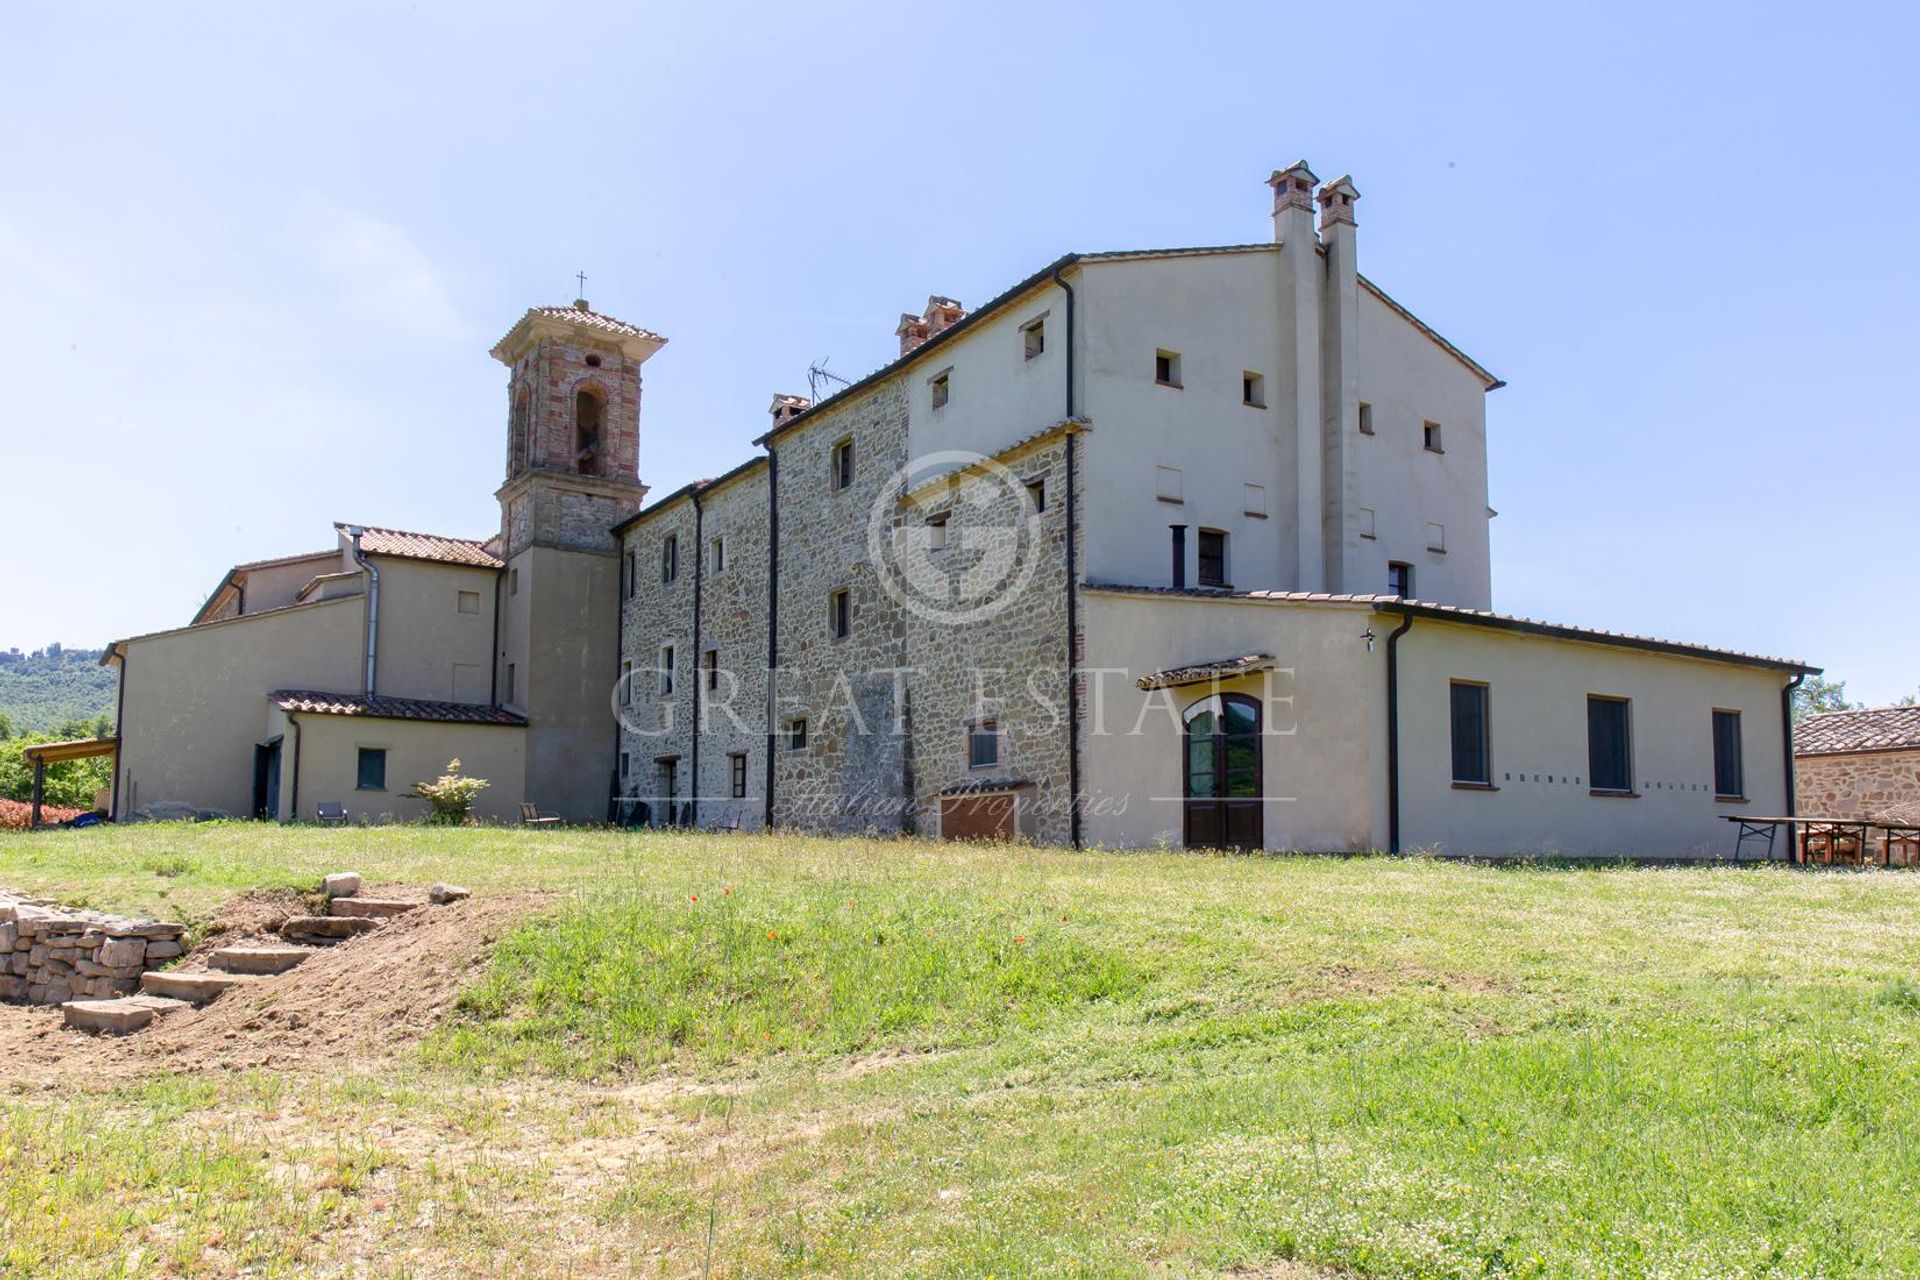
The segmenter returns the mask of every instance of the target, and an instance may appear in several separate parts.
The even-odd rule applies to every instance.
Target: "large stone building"
[[[166,801],[305,819],[324,800],[365,818],[418,812],[398,791],[456,754],[494,782],[482,811],[509,818],[522,801],[582,820],[1033,838],[1058,843],[1698,856],[1731,850],[1730,813],[1784,811],[1792,790],[1785,694],[1802,664],[1492,613],[1485,398],[1500,382],[1357,271],[1354,185],[1295,165],[1272,175],[1273,236],[1245,245],[1063,256],[974,310],[939,294],[898,324],[899,358],[819,403],[779,394],[753,455],[731,470],[640,506],[640,368],[664,340],[586,308],[534,308],[493,351],[510,369],[501,531],[472,542],[341,525],[326,552],[234,568],[192,626],[115,644],[124,700],[115,814]]]
[[[1273,174],[1273,239],[1261,244],[1063,256],[974,311],[938,294],[899,324],[899,359],[819,404],[782,394],[752,461],[664,497],[618,526],[625,562],[618,784],[631,809],[657,821],[962,835],[1022,833],[1047,842],[1700,856],[1733,849],[1732,813],[1784,810],[1791,794],[1786,695],[1801,663],[1493,614],[1484,397],[1501,383],[1357,271],[1353,183],[1319,183],[1303,163]]]

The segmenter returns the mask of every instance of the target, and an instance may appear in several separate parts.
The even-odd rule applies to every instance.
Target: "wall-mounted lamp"
[[[1370,625],[1369,625],[1360,638],[1365,642],[1368,652],[1372,654],[1376,637]]]

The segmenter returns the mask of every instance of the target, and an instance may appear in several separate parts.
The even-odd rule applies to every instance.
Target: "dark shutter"
[[[1198,551],[1198,573],[1199,583],[1204,586],[1226,586],[1225,560],[1226,536],[1222,531],[1204,529],[1199,532]]]
[[[357,790],[384,791],[386,786],[386,751],[382,749],[360,748],[358,752],[357,771]]]
[[[1491,782],[1488,755],[1487,691],[1484,685],[1453,683],[1451,687],[1452,755],[1452,775],[1455,782],[1486,784]]]
[[[1629,704],[1621,699],[1590,697],[1588,701],[1590,785],[1594,790],[1631,792],[1629,734]]]
[[[1744,797],[1743,763],[1741,751],[1740,712],[1734,711],[1714,710],[1713,715],[1714,776],[1716,794],[1725,797]]]

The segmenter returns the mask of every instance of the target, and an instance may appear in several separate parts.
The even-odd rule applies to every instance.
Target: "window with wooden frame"
[[[1492,787],[1488,685],[1479,682],[1453,681],[1450,685],[1450,706],[1452,761],[1452,780],[1457,787]]]
[[[1714,783],[1716,800],[1745,800],[1741,729],[1741,713],[1736,710],[1715,709],[1712,713]]]
[[[705,680],[706,688],[711,691],[717,689],[718,679],[718,654],[717,649],[709,649],[703,654],[702,663],[705,674]]]
[[[830,454],[830,473],[833,489],[844,490],[850,487],[853,481],[855,457],[855,444],[853,438],[849,437],[833,445]]]
[[[730,797],[736,799],[745,798],[747,794],[748,756],[744,753],[731,753],[729,757],[730,787]]]
[[[830,592],[828,605],[830,636],[836,640],[848,638],[851,630],[851,600],[849,588],[841,588]]]
[[[668,535],[662,543],[660,567],[662,583],[670,583],[676,581],[678,574],[678,535]]]
[[[1591,791],[1601,794],[1633,795],[1630,702],[1624,698],[1598,695],[1588,695],[1589,779]]]
[[[993,719],[983,719],[969,722],[967,728],[968,766],[971,770],[995,767],[1000,763],[1000,740],[998,722]]]
[[[1390,562],[1388,569],[1388,594],[1400,598],[1413,598],[1414,586],[1413,569],[1410,564],[1403,562]]]
[[[675,684],[675,650],[673,645],[662,645],[659,651],[659,670],[658,691],[661,696],[668,696],[674,694]]]
[[[1201,528],[1198,532],[1198,584],[1205,587],[1225,587],[1229,584],[1227,554],[1228,535],[1222,530]]]

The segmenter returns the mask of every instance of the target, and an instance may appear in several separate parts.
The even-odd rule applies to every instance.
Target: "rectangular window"
[[[807,731],[808,727],[806,718],[795,718],[787,721],[787,745],[789,750],[794,751],[804,750],[807,746]]]
[[[1413,570],[1411,565],[1401,562],[1390,562],[1389,570],[1388,594],[1400,598],[1413,598]]]
[[[678,542],[677,535],[668,535],[662,544],[661,561],[661,582],[672,583],[678,578]]]
[[[830,635],[835,639],[845,639],[851,632],[851,603],[849,590],[844,588],[830,592],[829,604]]]
[[[1370,403],[1361,402],[1358,407],[1358,428],[1361,433],[1370,435],[1374,434],[1373,413],[1373,408]]]
[[[715,574],[724,570],[726,566],[726,546],[724,537],[714,537],[711,542],[711,569]]]
[[[386,791],[386,748],[358,748],[356,789],[364,791]]]
[[[943,407],[949,402],[951,389],[950,374],[944,372],[931,378],[930,385],[931,408],[938,409]]]
[[[999,764],[1000,756],[999,732],[997,722],[993,720],[983,720],[969,723],[967,735],[969,769],[993,768]]]
[[[703,665],[706,675],[706,686],[708,690],[717,690],[718,678],[718,654],[717,649],[708,649],[703,656]]]
[[[675,684],[675,651],[673,646],[665,645],[659,651],[659,680],[658,689],[661,696],[673,695]]]
[[[630,549],[625,554],[623,566],[623,598],[629,599],[633,598],[637,591],[637,574],[636,553]]]
[[[730,797],[736,799],[745,798],[747,794],[747,777],[748,759],[745,753],[734,753],[729,755],[730,783]]]
[[[508,663],[506,667],[505,692],[504,701],[509,704],[513,703],[516,699],[516,664]]]
[[[1155,357],[1155,382],[1160,385],[1178,388],[1182,386],[1181,377],[1181,358],[1179,353],[1166,350],[1158,350]]]
[[[1630,705],[1627,699],[1590,695],[1588,700],[1589,762],[1590,786],[1593,791],[1631,794]]]
[[[947,545],[949,515],[945,512],[927,518],[928,548],[936,551],[945,549]]]
[[[1022,327],[1023,350],[1025,359],[1032,360],[1045,352],[1045,323],[1043,318],[1035,320]]]
[[[1423,445],[1426,450],[1438,453],[1444,452],[1442,445],[1442,431],[1441,424],[1431,421],[1424,421],[1423,426]]]
[[[630,705],[632,697],[632,661],[623,661],[621,666],[620,701],[622,705]]]
[[[1026,487],[1033,514],[1045,513],[1046,508],[1046,483],[1044,479],[1038,479],[1027,482]]]
[[[466,591],[459,591],[457,595],[457,611],[462,614],[478,614],[480,609],[480,596],[478,592]]]
[[[851,487],[854,471],[854,441],[849,438],[833,445],[830,456],[831,477],[834,490],[843,490]]]
[[[1715,709],[1712,714],[1715,792],[1719,799],[1745,799],[1744,786],[1740,711]]]
[[[626,779],[629,775],[630,767],[630,754],[625,751],[620,752],[619,775],[622,779]]]
[[[1452,778],[1455,783],[1491,786],[1489,717],[1488,712],[1488,687],[1482,684],[1456,681],[1450,685],[1452,756]]]
[[[1228,585],[1227,568],[1227,535],[1224,531],[1202,528],[1198,533],[1198,581],[1201,586],[1222,587]]]
[[[1243,390],[1243,404],[1252,407],[1266,407],[1264,392],[1264,379],[1262,375],[1252,372],[1244,372],[1242,380]]]

